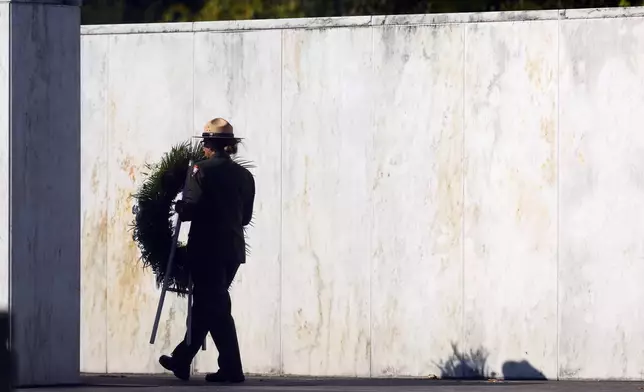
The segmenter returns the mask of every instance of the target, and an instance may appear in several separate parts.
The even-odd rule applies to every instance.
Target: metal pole
[[[170,253],[168,260],[166,271],[163,282],[161,295],[158,304],[154,323],[150,340],[150,344],[154,344],[157,332],[161,314],[166,294],[168,290],[168,282],[169,276],[172,270],[175,255],[178,243],[178,238],[180,233],[181,221],[177,216],[177,222],[175,225]],[[189,160],[187,175],[190,175],[190,170],[193,165],[193,161]],[[181,191],[183,193],[183,187]]]
[[[168,284],[169,276],[171,272],[174,261],[174,256],[176,252],[178,238],[180,231],[181,226],[181,222],[178,218],[175,228],[175,231],[173,237],[173,241],[171,247],[170,255],[168,261],[166,271],[163,282],[161,295],[159,301],[157,309],[154,323],[150,340],[150,344],[154,344],[157,332],[161,314],[164,303],[165,298],[168,288]]]
[[[188,310],[187,331],[186,344],[190,345],[192,337],[191,335],[192,319],[193,292],[193,284],[192,279],[190,274],[189,277],[189,287],[187,292],[188,294]],[[202,344],[202,351],[206,351],[206,343],[207,335]]]
[[[188,306],[187,327],[187,331],[186,344],[189,346],[191,343],[191,338],[192,316],[192,281],[191,274],[189,274],[188,283]]]

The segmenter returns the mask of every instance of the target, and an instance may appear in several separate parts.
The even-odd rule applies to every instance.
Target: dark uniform
[[[186,344],[186,338],[174,350],[172,356],[174,363],[181,367],[188,367],[201,346],[209,331],[219,352],[219,374],[234,378],[244,378],[235,326],[231,311],[231,300],[228,290],[240,265],[245,262],[245,243],[243,227],[249,224],[252,216],[255,193],[255,183],[252,175],[247,169],[236,163],[224,151],[218,151],[215,156],[195,164],[187,179],[183,194],[183,200],[177,204],[177,211],[182,221],[191,221],[188,243],[188,250],[193,287],[191,345]]]

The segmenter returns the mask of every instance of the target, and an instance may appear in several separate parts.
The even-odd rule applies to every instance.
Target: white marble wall
[[[373,221],[370,233],[371,247],[371,350],[372,376],[383,376],[440,374],[437,365],[451,354],[450,342],[459,342],[462,331],[462,290],[463,268],[462,246],[463,186],[463,86],[464,26],[456,25],[425,26],[389,26],[374,30],[374,99],[375,107],[370,170],[374,177],[371,190]]]
[[[640,306],[644,300],[644,291],[641,278],[644,274],[644,139],[642,134],[644,93],[644,76],[641,71],[644,61],[644,20],[639,19],[567,20],[560,24],[560,123],[559,132],[561,165],[560,176],[560,270],[559,274],[560,340],[560,376],[570,378],[618,378],[641,379],[644,366],[644,353],[639,349],[644,343],[644,314]]]
[[[463,345],[468,348],[485,347],[489,352],[488,364],[491,370],[499,373],[506,361],[526,359],[549,378],[557,377],[557,75],[557,21],[535,21],[531,22],[468,25],[466,31],[464,135],[465,176],[464,203],[464,326]]]
[[[157,362],[158,355],[168,352],[179,339],[183,337],[186,314],[182,301],[170,295],[165,307],[155,346],[148,343],[159,294],[152,274],[142,268],[138,261],[138,252],[129,229],[134,217],[132,213],[133,201],[130,196],[140,182],[144,164],[157,159],[173,145],[193,136],[193,40],[191,35],[183,34],[138,35],[117,35],[110,37],[106,70],[107,120],[105,124],[107,139],[104,151],[107,155],[107,210],[108,222],[106,238],[107,255],[105,272],[106,284],[106,362],[107,372],[119,372],[138,373],[163,370]]]
[[[83,55],[81,66],[81,75],[83,82],[81,98],[82,125],[81,174],[83,179],[81,186],[81,195],[83,202],[81,227],[82,237],[81,310],[82,314],[81,333],[81,363],[84,371],[103,373],[107,371],[107,324],[106,309],[108,303],[107,292],[107,236],[109,224],[109,217],[107,208],[109,183],[107,166],[108,160],[108,135],[106,128],[108,115],[107,82],[108,50],[111,38],[107,36],[89,36],[83,38],[81,48]]]
[[[83,303],[82,370],[90,372],[157,373],[157,355],[171,350],[183,333],[186,301],[171,300],[163,317],[160,337],[155,347],[147,344],[158,293],[150,273],[140,268],[127,225],[132,220],[130,195],[140,183],[142,166],[199,130],[203,122],[218,115],[229,119],[246,141],[241,154],[255,162],[258,191],[250,261],[241,268],[233,288],[234,309],[247,373],[352,376],[459,376],[471,374],[465,367],[482,367],[486,376],[517,377],[640,379],[644,358],[637,349],[644,318],[637,309],[644,292],[638,280],[642,272],[641,186],[638,135],[644,78],[638,74],[644,51],[644,9],[616,10],[377,17],[136,26],[94,26],[83,29]],[[197,356],[195,372],[216,371],[216,351],[210,341],[208,351]]]
[[[283,372],[288,374],[369,376],[370,366],[370,231],[372,226],[371,189],[373,180],[370,168],[373,151],[371,140],[373,117],[372,28],[320,30],[296,30],[283,32],[282,131],[282,215],[282,356]]]

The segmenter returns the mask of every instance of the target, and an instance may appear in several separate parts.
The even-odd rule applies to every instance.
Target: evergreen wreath
[[[174,226],[171,220],[174,214],[173,205],[176,198],[183,188],[188,174],[190,161],[197,162],[206,158],[199,144],[185,142],[175,146],[155,164],[146,164],[145,178],[137,193],[132,195],[136,202],[133,212],[135,216],[132,226],[133,238],[141,252],[140,260],[145,268],[151,268],[156,277],[157,287],[162,284],[165,276],[173,239],[173,232]],[[187,252],[186,244],[179,243],[175,252],[173,268],[170,272],[168,287],[176,290],[185,291],[188,287]],[[231,156],[234,162],[248,169],[254,167],[251,162]],[[247,244],[246,253],[251,248]]]

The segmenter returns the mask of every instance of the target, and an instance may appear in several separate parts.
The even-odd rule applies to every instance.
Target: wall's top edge
[[[374,16],[335,17],[329,18],[311,18],[227,21],[184,23],[127,24],[113,25],[86,25],[81,27],[81,35],[119,34],[165,33],[188,32],[225,32],[282,29],[318,29],[344,27],[400,26],[476,23],[551,20],[644,17],[644,7],[630,7],[624,8],[526,11],[437,14]]]
[[[5,3],[23,4],[40,5],[49,5],[68,6],[72,6],[77,7],[82,5],[82,0],[0,0],[0,4]]]
[[[81,26],[81,35],[108,34],[129,34],[152,33],[163,33],[186,32],[193,32],[193,23],[152,23],[150,24],[125,24],[103,25],[87,25]]]

